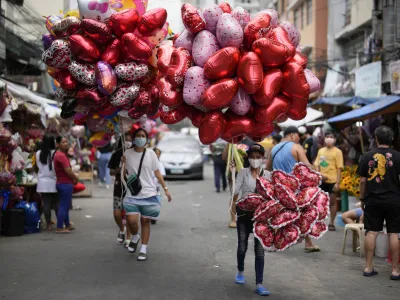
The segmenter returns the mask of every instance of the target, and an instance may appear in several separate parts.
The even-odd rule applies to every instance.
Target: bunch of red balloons
[[[249,12],[241,7],[233,9],[226,2],[200,10],[190,4],[184,4],[180,10],[185,29],[181,34],[174,37],[174,45],[161,47],[158,51],[158,68],[160,73],[157,84],[162,105],[161,120],[168,124],[177,123],[186,117],[190,118],[194,126],[198,127],[201,143],[210,144],[219,138],[235,143],[246,135],[255,141],[261,141],[272,132],[274,121],[283,121],[288,118],[299,120],[305,117],[309,94],[319,89],[319,81],[310,70],[306,69],[307,58],[298,47],[300,40],[300,34],[290,22],[279,23],[277,12],[271,9],[261,11],[252,19]]]
[[[168,34],[167,11],[162,8],[156,8],[146,12],[144,6],[139,9],[132,8],[119,11],[114,11],[108,1],[97,1],[79,0],[79,14],[74,16],[51,16],[47,18],[46,23],[49,33],[43,37],[45,50],[42,56],[42,60],[48,67],[48,73],[55,79],[58,86],[56,93],[57,99],[62,102],[62,110],[61,117],[67,119],[72,117],[77,125],[87,125],[90,131],[98,133],[96,137],[97,145],[101,146],[110,139],[111,135],[118,131],[118,123],[123,118],[130,120],[138,120],[145,116],[157,116],[160,105],[158,91],[156,86],[157,68],[156,51]]]

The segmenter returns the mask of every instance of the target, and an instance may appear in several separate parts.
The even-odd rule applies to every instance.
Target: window
[[[349,25],[351,22],[351,0],[346,0],[345,3],[345,26]]]
[[[312,22],[312,1],[314,0],[307,0],[306,4],[307,8],[307,25],[311,24]]]
[[[300,10],[301,10],[300,15],[300,24],[301,24],[300,28],[303,29],[304,27],[304,6],[302,3]]]
[[[294,12],[294,22],[293,22],[296,28],[301,28],[301,16],[301,12],[300,8],[297,8]]]

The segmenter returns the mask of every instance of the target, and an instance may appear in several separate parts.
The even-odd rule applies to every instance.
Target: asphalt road
[[[46,232],[13,238],[0,237],[0,299],[86,299],[251,299],[259,299],[254,293],[254,267],[253,242],[250,241],[245,273],[247,281],[245,286],[234,285],[234,277],[236,270],[236,231],[227,227],[229,193],[215,194],[210,167],[204,181],[174,181],[168,183],[173,197],[173,203],[163,202],[161,220],[152,229],[147,262],[136,262],[136,254],[130,254],[121,246],[116,243],[117,228],[113,222],[111,190],[95,188],[93,199],[74,199],[74,204],[82,207],[82,211],[74,211],[70,214],[78,230],[72,234],[62,236]],[[362,273],[364,261],[351,252],[350,237],[345,257],[340,254],[343,231],[333,233],[329,232],[318,243],[324,251],[308,254],[303,252],[303,245],[298,245],[282,253],[266,253],[265,264],[265,284],[270,290],[272,299],[360,299],[367,300],[372,299],[399,300],[400,283],[389,281],[390,268],[382,258],[375,261],[380,274],[374,278],[363,278]]]

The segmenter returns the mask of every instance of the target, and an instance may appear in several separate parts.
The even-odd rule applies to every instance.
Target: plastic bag
[[[19,208],[24,209],[25,214],[24,231],[25,234],[34,233],[38,233],[40,230],[40,215],[37,203],[35,202],[29,203],[25,201],[19,201],[15,206],[15,208]]]

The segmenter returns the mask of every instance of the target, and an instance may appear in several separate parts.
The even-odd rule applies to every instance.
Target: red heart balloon
[[[52,30],[54,34],[57,38],[65,38],[71,35],[76,33],[80,29],[81,25],[81,21],[78,18],[74,17],[68,17],[58,21],[52,26]]]
[[[277,215],[281,211],[285,208],[278,202],[274,200],[268,200],[268,201],[261,203],[254,213],[254,217],[253,220],[259,222],[266,222],[271,218]]]
[[[304,69],[306,68],[308,61],[308,57],[304,54],[298,51],[297,50],[294,56],[289,62],[294,62],[298,64]]]
[[[224,13],[231,13],[232,11],[232,9],[229,3],[225,2],[222,2],[218,4],[219,8],[221,8]]]
[[[110,96],[110,104],[116,107],[121,107],[126,105],[130,105],[137,97],[139,95],[140,85],[136,83],[124,83],[119,85],[118,86],[115,93]]]
[[[135,60],[148,61],[152,54],[152,50],[143,39],[139,37],[132,33],[127,33],[122,36],[122,51],[124,58],[130,61]]]
[[[210,144],[216,141],[221,135],[225,128],[225,119],[223,113],[220,111],[212,111],[205,113],[203,118],[199,130],[199,136],[201,143],[206,144]]]
[[[268,224],[258,222],[254,224],[254,235],[259,241],[266,251],[267,250],[273,250],[274,246],[274,239],[275,237],[273,229],[270,229],[272,228],[268,226]]]
[[[248,195],[237,201],[236,205],[241,209],[247,211],[253,211],[257,209],[257,207],[261,205],[261,204],[264,200],[262,196],[258,194],[252,193]]]
[[[151,105],[151,97],[149,92],[147,91],[140,91],[139,95],[133,104],[132,108],[130,109],[128,113],[130,117],[134,119],[138,119],[142,116],[147,113]]]
[[[144,14],[141,17],[138,24],[137,29],[142,36],[146,37],[151,36],[157,33],[164,25],[167,19],[167,11],[163,8],[156,8],[148,11]]]
[[[192,58],[188,50],[181,48],[176,48],[172,53],[169,67],[166,74],[166,79],[170,82],[173,87],[182,87],[184,83],[184,79],[187,71],[191,66],[192,62]]]
[[[95,86],[96,82],[94,66],[92,65],[81,64],[75,61],[72,61],[68,68],[69,71],[74,78],[75,79],[81,83],[88,86]]]
[[[165,77],[163,77],[157,82],[157,86],[160,92],[160,102],[165,105],[171,107],[175,107],[181,105],[183,102],[183,97],[182,90],[179,88],[173,88],[171,84],[167,81]]]
[[[322,182],[322,178],[321,174],[313,170],[307,165],[303,163],[297,163],[293,169],[293,175],[297,177],[300,181],[302,188],[311,187],[318,187]]]
[[[221,49],[215,53],[209,58],[204,66],[204,73],[207,79],[212,80],[219,80],[227,77],[231,77],[235,75],[237,67],[239,63],[240,57],[240,50],[235,47],[226,47]]]
[[[278,251],[283,251],[288,248],[298,243],[298,242],[300,238],[300,231],[298,227],[293,224],[291,224],[282,228],[281,228],[276,232],[274,242],[275,249]]]
[[[143,80],[149,72],[149,68],[146,64],[126,63],[124,64],[118,64],[115,68],[115,72],[119,79],[130,82]]]
[[[195,34],[205,29],[206,25],[206,22],[204,17],[201,11],[194,6],[190,4],[183,4],[181,8],[181,15],[183,23],[186,29],[193,34]]]
[[[302,100],[308,99],[310,92],[310,87],[307,82],[305,74],[303,68],[298,64],[294,62],[286,63],[282,69],[283,75],[283,83],[281,91],[284,95],[290,98]]]
[[[104,105],[98,108],[97,108],[91,110],[95,110],[99,115],[103,117],[107,117],[115,114],[118,110],[119,109],[113,106],[108,102],[107,101]]]
[[[81,26],[84,31],[85,35],[92,39],[94,41],[100,44],[108,43],[112,38],[112,33],[108,26],[106,24],[90,19],[84,19]]]
[[[288,120],[288,116],[286,114],[282,114],[275,119],[276,123],[282,123]]]
[[[297,210],[293,210],[285,208],[278,213],[278,214],[271,218],[270,222],[269,222],[271,227],[275,229],[281,228],[288,225],[293,223],[300,218],[301,213]]]
[[[162,45],[157,51],[157,58],[158,56],[157,63],[157,67],[160,73],[164,75],[166,74],[170,64],[172,54],[174,50],[174,48],[172,46],[168,45]]]
[[[54,78],[59,82],[61,87],[64,89],[68,90],[72,90],[77,88],[78,84],[67,69],[58,69],[60,70],[56,70]]]
[[[286,114],[287,116],[293,120],[301,120],[305,118],[307,114],[307,111],[308,99],[297,99],[293,98],[291,101],[289,109]]]
[[[159,98],[155,98],[157,99],[152,99],[152,102],[149,108],[148,112],[148,116],[153,118],[156,119],[160,116],[157,116],[157,115],[159,111],[160,106],[160,102]]]
[[[101,60],[108,63],[109,64],[114,67],[116,65],[117,65],[120,60],[121,56],[121,43],[119,39],[114,39],[106,48],[102,54],[101,56]]]
[[[309,236],[315,239],[319,239],[328,231],[328,227],[325,222],[321,221],[317,221],[314,226],[313,226],[311,231],[309,234]]]
[[[272,68],[277,67],[282,65],[293,57],[292,53],[289,50],[285,45],[277,41],[270,39],[266,38],[262,38],[257,40],[253,44],[253,51],[258,55],[261,60],[263,66],[267,68]]]
[[[175,124],[180,122],[185,119],[188,115],[189,110],[187,104],[183,104],[175,108],[170,108],[166,106],[162,106],[161,108],[161,112],[160,119],[163,123],[168,124]]]
[[[136,9],[127,9],[120,12],[115,13],[110,16],[108,24],[111,29],[115,35],[119,38],[121,38],[124,34],[129,33],[134,33],[135,30],[137,26],[139,19],[139,15]]]
[[[252,140],[256,142],[256,141],[260,142],[262,141],[274,131],[274,127],[273,123],[268,123],[264,124],[260,123],[256,123],[254,124],[253,124],[252,128],[249,134],[248,134],[251,138]]]
[[[257,92],[260,88],[262,84],[263,80],[263,68],[260,60],[257,55],[253,52],[247,52],[240,60],[237,71],[237,76],[239,85],[249,94],[253,94]]]
[[[71,61],[71,50],[68,42],[63,40],[55,40],[51,45],[42,55],[42,60],[47,66],[52,67],[58,69],[62,69],[67,68]]]
[[[265,124],[266,123],[272,123],[276,118],[282,114],[285,114],[289,108],[289,99],[286,97],[280,94],[278,94],[273,100],[271,104],[268,106],[260,106],[256,108],[255,113],[255,118],[257,122]]]
[[[316,187],[309,187],[304,189],[303,189],[298,193],[297,198],[298,207],[301,208],[303,208],[307,206],[312,202],[314,201],[317,196],[320,192],[321,191],[320,188]]]
[[[75,98],[77,100],[78,104],[87,107],[98,107],[103,105],[108,101],[107,96],[101,93],[98,89],[92,88],[88,88],[86,89],[80,90],[76,93]]]
[[[253,120],[246,116],[240,116],[236,114],[229,110],[224,114],[226,120],[226,124],[225,129],[220,137],[225,140],[231,140],[235,137],[245,135],[249,133],[252,129],[253,125]]]
[[[270,105],[272,101],[279,92],[282,86],[283,80],[283,75],[280,69],[269,69],[264,72],[264,76],[262,84],[260,89],[254,94],[253,99],[257,104],[262,106],[266,106]]]
[[[276,199],[278,199],[280,203],[281,204],[287,208],[291,210],[296,210],[297,208],[297,203],[295,193],[293,192],[285,186],[279,183],[275,183],[275,193]]]
[[[199,128],[201,125],[202,120],[205,114],[205,113],[200,110],[193,108],[190,113],[189,117],[192,122],[192,123],[195,127]]]
[[[327,218],[330,210],[330,201],[329,194],[324,192],[320,191],[314,199],[311,204],[312,205],[316,207],[318,211],[318,220],[323,220]]]
[[[274,186],[271,181],[263,177],[258,176],[256,180],[256,189],[258,193],[262,195],[265,200],[276,200],[275,197],[275,193]]]
[[[97,46],[94,41],[87,37],[80,35],[74,35],[70,36],[70,43],[71,51],[75,58],[78,62],[90,64],[94,63],[98,61],[100,57],[100,52]]]
[[[203,94],[201,98],[201,102],[204,107],[208,109],[219,109],[228,106],[232,99],[238,91],[239,87],[237,81],[233,79],[222,79],[213,84],[208,88],[206,90]]]
[[[275,185],[276,184],[280,183],[281,184],[292,192],[297,193],[301,186],[300,182],[294,175],[285,173],[285,172],[278,170],[274,170],[272,173],[272,181]]]
[[[302,210],[300,218],[295,222],[295,225],[298,226],[302,235],[308,235],[308,234],[312,229],[312,228],[315,224],[315,223],[318,219],[318,211],[316,207],[312,206],[310,206]]]
[[[253,44],[259,37],[260,39],[260,34],[263,35],[267,33],[271,28],[271,16],[265,13],[264,14],[260,14],[258,15],[252,20],[247,24],[244,30],[244,44],[248,49],[252,49]]]
[[[268,38],[271,38],[269,39],[274,40],[281,43],[286,46],[292,58],[295,55],[296,51],[296,47],[292,44],[286,31],[281,27],[279,27],[272,29],[268,34]]]

